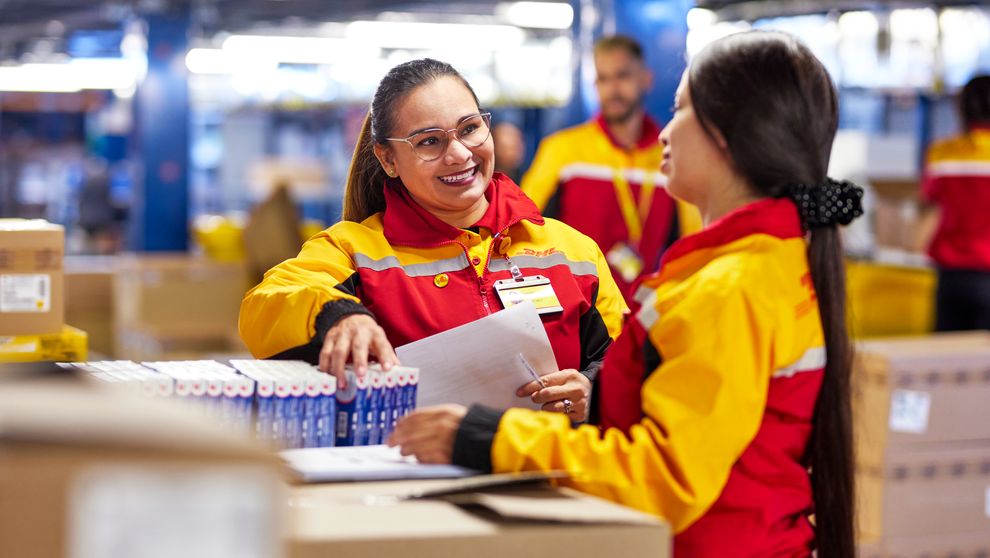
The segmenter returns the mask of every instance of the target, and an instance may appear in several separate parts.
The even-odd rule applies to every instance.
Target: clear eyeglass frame
[[[446,151],[452,138],[469,148],[475,148],[481,146],[491,135],[491,112],[483,112],[464,117],[455,128],[447,129],[435,128],[423,130],[404,138],[383,138],[388,141],[407,143],[418,157],[425,162],[431,162],[441,157]],[[465,125],[480,116],[486,132],[483,137],[479,135],[479,139],[475,141],[464,140],[459,130]],[[430,138],[431,134],[436,134],[441,132],[444,134],[439,145],[435,144],[425,146],[414,143],[413,139],[421,137],[425,140]],[[437,154],[431,154],[435,149]]]

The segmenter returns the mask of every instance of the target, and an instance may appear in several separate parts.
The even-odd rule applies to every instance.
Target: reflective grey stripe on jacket
[[[403,266],[395,256],[388,256],[379,260],[375,260],[363,254],[355,253],[353,257],[359,269],[369,269],[373,271],[382,271],[395,268],[402,269],[407,276],[412,277],[434,276],[441,273],[447,273],[457,271],[470,267],[470,263],[465,255],[461,254],[457,257],[416,264],[411,264]]]
[[[571,261],[562,253],[557,252],[546,256],[520,255],[510,256],[511,261],[520,268],[537,269],[547,269],[554,266],[563,265],[567,266],[573,275],[593,275],[597,277],[597,267],[594,262],[580,261]],[[488,269],[494,271],[509,271],[509,266],[504,257],[493,256]]]

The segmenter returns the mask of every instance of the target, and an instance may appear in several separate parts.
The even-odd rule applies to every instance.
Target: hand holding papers
[[[420,368],[418,407],[450,403],[468,406],[478,403],[500,409],[513,407],[540,408],[528,398],[517,397],[516,389],[534,380],[523,361],[528,361],[539,377],[556,372],[558,368],[546,332],[534,306],[525,302],[464,325],[400,347],[396,351],[402,365]]]

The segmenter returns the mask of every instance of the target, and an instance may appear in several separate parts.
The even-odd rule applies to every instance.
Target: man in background
[[[681,234],[679,223],[688,220],[678,212],[678,206],[662,187],[666,181],[659,170],[663,150],[658,141],[660,127],[644,110],[644,97],[652,86],[653,76],[645,65],[640,44],[628,37],[617,35],[601,39],[594,47],[596,87],[600,102],[600,113],[590,121],[556,133],[542,140],[532,164],[520,183],[523,190],[541,209],[546,216],[560,219],[595,240],[605,254],[615,277],[628,301],[632,298],[631,286],[639,276],[657,270],[663,250]],[[701,227],[695,212],[681,211],[691,218],[690,231]]]

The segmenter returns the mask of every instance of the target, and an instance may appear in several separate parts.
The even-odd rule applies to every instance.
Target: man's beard
[[[607,123],[612,124],[623,124],[630,120],[642,106],[642,99],[638,99],[638,100],[630,102],[620,112],[611,114],[603,112],[603,115]]]

